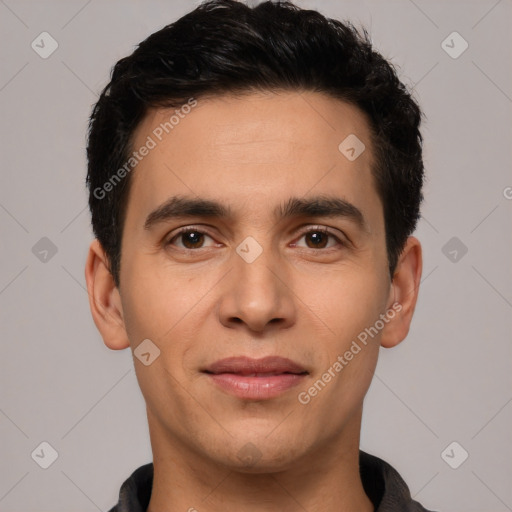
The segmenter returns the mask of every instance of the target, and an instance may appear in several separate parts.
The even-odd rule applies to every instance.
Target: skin
[[[146,402],[155,473],[149,512],[187,511],[213,512],[229,510],[259,511],[373,511],[373,506],[363,490],[357,465],[363,400],[369,387],[378,358],[379,346],[394,347],[406,337],[415,307],[422,268],[421,245],[415,237],[409,237],[391,281],[388,270],[383,212],[371,171],[373,163],[369,126],[365,115],[356,107],[316,92],[268,92],[199,100],[197,106],[138,164],[133,174],[123,234],[119,289],[112,280],[106,255],[97,240],[91,244],[85,270],[92,315],[106,345],[113,350],[135,349],[142,340],[149,339],[162,351],[149,367],[134,358],[137,379]],[[201,369],[217,360],[237,354],[257,358],[276,354],[296,361],[310,371],[302,384],[270,400],[242,400],[219,389]],[[319,195],[341,198],[356,206],[364,215],[366,230],[349,218],[304,216],[281,219],[273,217],[273,209],[292,197],[305,198]],[[175,218],[144,228],[147,215],[173,195],[215,200],[231,208],[232,218]],[[298,392],[308,390],[349,347],[358,334],[372,325],[397,302],[402,308],[307,405],[297,401]],[[133,147],[139,148],[158,125],[173,113],[157,108],[149,112],[136,131]],[[352,163],[337,148],[350,133],[365,143],[366,150]],[[235,248],[249,235],[263,248],[259,257],[250,264],[240,257]],[[207,234],[193,247],[183,236],[174,237],[179,227],[192,226]],[[327,228],[336,238],[323,236],[319,247],[306,231],[320,228]],[[236,456],[243,447],[254,455],[251,466]]]

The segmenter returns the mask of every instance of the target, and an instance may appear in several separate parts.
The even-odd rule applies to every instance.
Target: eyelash
[[[300,233],[298,240],[311,233],[321,233],[335,239],[338,244],[343,247],[347,247],[347,243],[342,240],[327,228],[320,226],[310,228]],[[182,228],[177,232],[168,240],[163,244],[166,246],[172,245],[172,243],[182,235],[193,232],[208,236],[213,239],[213,237],[207,232],[193,226],[188,226],[183,228]],[[315,251],[322,250],[326,252],[330,250],[337,249],[336,247],[320,248],[318,249],[306,247],[301,247],[301,249],[309,249]],[[204,249],[204,247],[200,247],[195,249],[183,248],[178,248],[187,251],[196,251],[200,249]]]

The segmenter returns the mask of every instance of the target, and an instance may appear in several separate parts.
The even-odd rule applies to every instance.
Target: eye
[[[205,238],[214,241],[211,237],[204,232],[196,228],[192,227],[186,227],[181,229],[165,243],[166,246],[171,245],[184,249],[191,249],[189,250],[204,248]],[[215,242],[211,245],[211,246],[215,246]],[[181,242],[181,246],[180,243],[174,242]]]
[[[301,237],[299,239],[305,238],[306,242],[306,246],[296,243],[292,245],[297,246],[306,247],[312,249],[328,249],[334,247],[338,245],[344,246],[345,244],[336,236],[326,228],[322,227],[315,227],[317,228],[310,229],[302,233]],[[329,241],[334,242],[329,245]]]
[[[206,232],[192,226],[181,228],[181,229],[173,235],[165,243],[166,246],[173,246],[181,249],[190,250],[219,246]],[[295,242],[291,246],[300,247],[304,247],[310,249],[329,249],[337,246],[345,246],[345,243],[341,241],[339,237],[324,227],[315,227],[302,233],[298,240],[305,239],[305,245]],[[206,245],[208,238],[210,241],[210,245]]]

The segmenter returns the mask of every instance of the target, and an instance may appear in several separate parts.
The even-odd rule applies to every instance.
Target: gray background
[[[105,347],[91,319],[84,280],[84,265],[91,234],[84,186],[86,121],[101,88],[106,84],[111,66],[152,32],[189,11],[198,1],[21,1],[0,1],[1,104],[0,275],[1,356],[0,361],[0,511],[107,511],[116,501],[120,484],[137,467],[151,460],[144,404],[135,377],[130,351],[111,351]],[[424,246],[424,273],[417,309],[408,339],[394,350],[384,350],[366,401],[361,447],[389,461],[404,476],[414,496],[427,507],[447,511],[512,511],[512,421],[511,322],[512,292],[511,168],[512,56],[512,1],[506,0],[451,2],[418,0],[358,2],[354,1],[302,0],[297,4],[367,26],[378,49],[400,67],[400,76],[414,91],[428,118],[424,126],[427,179],[423,216],[416,234]],[[59,457],[48,469],[42,469],[30,455],[44,440],[54,447]],[[45,60],[30,47],[43,30],[49,32],[60,46]],[[468,42],[469,48],[456,59],[447,54],[441,43],[455,30]],[[440,455],[454,440],[469,453],[468,459],[455,470]],[[45,236],[57,247],[56,255],[42,253],[48,242],[38,242]],[[450,463],[461,462],[459,447],[449,454]],[[460,49],[461,40],[448,41],[452,52]]]

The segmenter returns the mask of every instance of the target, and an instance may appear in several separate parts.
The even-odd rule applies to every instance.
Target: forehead
[[[258,207],[274,206],[290,197],[303,197],[311,193],[315,195],[329,193],[358,202],[363,209],[371,208],[371,201],[379,203],[371,172],[373,161],[369,124],[363,112],[354,106],[319,93],[280,92],[276,93],[253,93],[240,96],[223,96],[197,101],[197,105],[189,108],[151,109],[135,131],[132,149],[136,151],[145,145],[153,147],[137,165],[133,174],[129,203],[144,212],[174,195],[201,196],[225,203],[250,215],[262,215]]]

